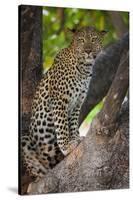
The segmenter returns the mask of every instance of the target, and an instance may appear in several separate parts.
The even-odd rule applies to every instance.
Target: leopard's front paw
[[[76,140],[71,140],[69,143],[69,145],[70,151],[74,150],[78,145],[80,143],[80,139]]]
[[[62,150],[62,151],[65,156],[69,154],[77,147],[80,142],[80,140],[71,140],[68,145],[67,148]]]

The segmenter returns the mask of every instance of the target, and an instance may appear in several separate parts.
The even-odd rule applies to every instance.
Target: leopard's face
[[[103,46],[102,44],[103,42],[104,37],[106,33],[106,31],[97,31],[95,28],[91,27],[85,27],[77,30],[73,30],[74,35],[73,36],[73,43],[76,48],[80,50],[78,51],[83,51],[89,54],[89,53],[93,52],[92,53],[95,57],[101,50]]]

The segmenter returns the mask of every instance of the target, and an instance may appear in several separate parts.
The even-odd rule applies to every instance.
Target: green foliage
[[[91,122],[95,116],[99,113],[103,106],[103,101],[102,101],[96,105],[88,115],[85,120],[87,123],[91,123]]]
[[[44,69],[48,69],[51,65],[55,56],[59,50],[69,45],[70,39],[70,35],[67,31],[68,28],[72,28],[86,26],[95,26],[98,30],[102,30],[104,29],[109,31],[105,39],[104,44],[106,45],[112,42],[116,39],[117,39],[117,34],[108,12],[109,11],[93,10],[84,9],[70,8],[64,8],[44,7],[43,10],[43,51]],[[127,27],[128,25],[128,12],[119,12],[122,17],[124,22]]]

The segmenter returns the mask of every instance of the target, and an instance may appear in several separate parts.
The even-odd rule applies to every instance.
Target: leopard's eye
[[[78,38],[78,41],[84,43],[84,40],[82,38]]]
[[[91,40],[93,43],[99,38],[97,36],[93,36]]]

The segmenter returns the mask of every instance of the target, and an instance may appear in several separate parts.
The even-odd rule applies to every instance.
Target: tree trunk
[[[21,104],[21,112],[23,115],[27,115],[30,113],[31,109],[31,104],[36,87],[37,84],[41,77],[42,71],[42,36],[41,38],[42,30],[42,16],[41,11],[42,13],[42,8],[40,7],[28,6],[20,6],[19,9],[19,14],[20,24],[19,28],[20,38],[20,47],[19,45],[20,51],[20,82],[22,85],[20,89],[21,98],[20,96]]]
[[[19,9],[19,69],[19,80],[20,102],[19,109],[20,107],[19,118],[19,132],[21,137],[21,133],[22,134],[27,134],[28,132],[29,123],[30,119],[31,105],[35,90],[38,82],[41,78],[42,72],[42,22],[42,7],[32,6],[20,6]],[[25,181],[28,181],[28,178],[23,175],[25,175],[25,171],[22,165],[21,156],[21,152],[19,152],[20,159],[18,160],[20,161],[19,165],[21,174],[20,175],[20,181],[19,190],[20,192],[22,187],[23,189],[23,184],[25,184]],[[20,145],[21,140],[20,136],[19,145]]]

